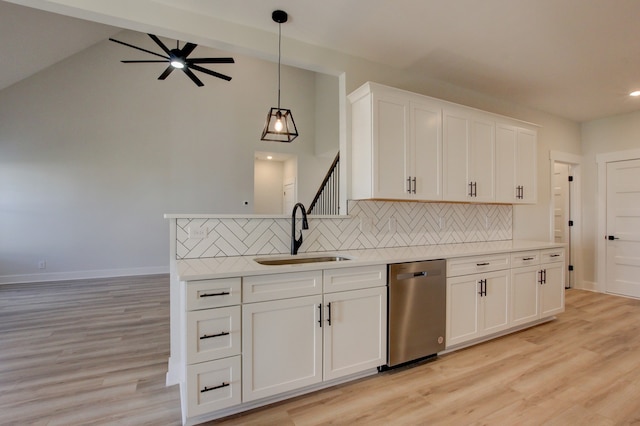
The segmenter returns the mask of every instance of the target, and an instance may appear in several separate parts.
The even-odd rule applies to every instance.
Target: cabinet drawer
[[[309,271],[307,272],[296,272],[279,274],[252,276],[243,278],[243,302],[256,302],[312,295],[321,294],[322,290],[322,271]]]
[[[354,290],[366,288],[385,286],[387,285],[387,265],[376,265],[372,266],[356,267],[325,270],[323,276],[323,292],[328,293],[349,290]]]
[[[241,303],[241,278],[235,278],[195,281],[190,281],[186,283],[186,309],[189,311],[234,305]]]
[[[187,345],[187,363],[192,364],[240,354],[241,342],[241,306],[228,307],[188,312],[186,325]]]
[[[186,392],[187,396],[187,417],[192,417],[231,406],[241,403],[241,356],[234,357],[187,366]]]
[[[559,248],[555,249],[547,249],[541,251],[541,263],[557,262],[561,262],[565,260],[564,257],[565,252],[564,248]]]
[[[477,256],[458,258],[447,260],[447,277],[466,275],[475,273],[501,270],[510,268],[510,253],[501,254],[482,256]]]
[[[521,267],[534,265],[538,265],[540,262],[540,251],[535,250],[537,251],[517,252],[511,253],[511,261],[512,267]]]

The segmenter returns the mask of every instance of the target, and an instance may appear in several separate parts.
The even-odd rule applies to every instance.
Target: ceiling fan
[[[187,58],[198,45],[187,42],[181,49],[179,46],[179,41],[176,41],[176,49],[170,49],[156,36],[152,34],[147,34],[162,50],[167,56],[139,47],[111,38],[108,40],[163,58],[162,60],[123,60],[122,63],[169,63],[169,65],[157,79],[164,80],[172,73],[174,69],[181,69],[197,86],[201,87],[205,84],[191,71],[194,70],[217,77],[227,81],[231,81],[231,77],[202,67],[197,64],[234,63],[234,59],[230,57],[210,58]]]

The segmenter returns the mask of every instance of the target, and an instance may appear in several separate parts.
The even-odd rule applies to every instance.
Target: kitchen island
[[[184,424],[197,424],[377,373],[387,362],[387,264],[438,259],[447,259],[447,342],[447,352],[551,319],[564,308],[564,245],[544,242],[504,240],[402,247],[373,248],[300,253],[295,259],[325,256],[342,259],[337,261],[268,265],[257,263],[255,258],[285,260],[292,257],[284,254],[232,256],[172,259],[171,308],[172,338],[167,384],[180,383]]]

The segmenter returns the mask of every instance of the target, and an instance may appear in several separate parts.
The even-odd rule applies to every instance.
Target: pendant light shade
[[[287,13],[281,10],[277,10],[272,13],[272,19],[279,24],[278,64],[278,104],[277,108],[272,107],[267,115],[265,125],[262,133],[261,140],[267,141],[286,142],[292,142],[298,135],[297,129],[291,111],[291,110],[280,107],[281,54],[281,24],[288,21],[288,17]]]

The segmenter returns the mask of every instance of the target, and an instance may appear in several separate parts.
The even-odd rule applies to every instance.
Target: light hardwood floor
[[[576,424],[605,425],[640,424],[640,301],[577,290],[567,290],[567,311],[553,322],[439,357],[436,361],[394,371],[314,393],[210,424],[293,425],[349,424],[376,425],[572,425]],[[164,387],[169,342],[168,333],[168,277],[162,276],[0,286],[0,424],[82,425],[86,424],[175,425],[180,423],[178,387]]]

